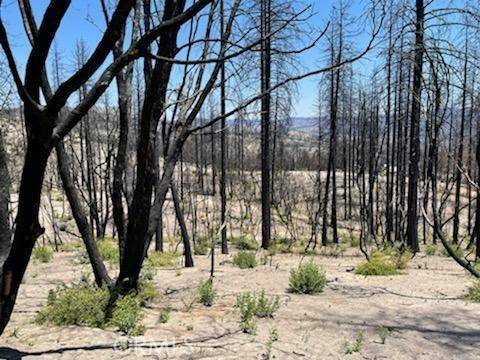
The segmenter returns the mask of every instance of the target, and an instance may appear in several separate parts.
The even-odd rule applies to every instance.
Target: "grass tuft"
[[[43,263],[47,263],[51,261],[53,258],[53,251],[51,247],[45,246],[36,246],[33,251],[33,255],[34,259],[39,261]]]

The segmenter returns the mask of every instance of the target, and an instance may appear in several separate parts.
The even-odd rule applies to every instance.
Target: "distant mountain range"
[[[293,117],[292,119],[291,130],[300,131],[310,132],[315,129],[318,128],[318,117]]]

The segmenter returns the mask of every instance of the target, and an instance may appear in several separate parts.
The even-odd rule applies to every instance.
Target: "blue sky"
[[[82,39],[90,51],[101,36],[104,25],[103,15],[100,11],[99,0],[73,0],[71,5],[58,33],[56,39],[62,58],[62,62],[68,67],[74,64],[74,48],[78,40]],[[2,15],[16,59],[22,72],[30,49],[24,33],[16,0],[4,0],[2,8]],[[319,77],[302,80],[298,85],[299,95],[295,100],[294,116],[310,116],[316,112],[315,104],[318,91],[317,89]],[[339,0],[303,0],[302,4],[312,4],[314,14],[309,21],[320,30],[326,23],[332,5],[339,4]],[[323,65],[322,60],[324,56],[325,42],[301,55],[299,59],[304,70],[312,70]],[[31,0],[38,23],[40,22],[40,16],[47,5],[48,0]],[[364,1],[353,0],[350,12],[355,15],[360,14],[364,8]],[[363,47],[367,38],[365,34],[355,38],[357,51]],[[366,72],[369,67],[374,66],[371,61],[374,57],[363,61],[358,65]]]

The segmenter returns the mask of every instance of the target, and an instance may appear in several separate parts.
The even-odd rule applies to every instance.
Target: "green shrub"
[[[413,254],[408,248],[403,250],[397,247],[385,247],[381,252],[386,256],[391,258],[394,264],[397,269],[406,269],[407,266],[413,256]]]
[[[46,246],[36,246],[33,251],[33,258],[43,263],[47,263],[51,261],[53,257],[53,251],[50,247]]]
[[[206,237],[198,237],[195,241],[194,250],[194,254],[197,255],[207,255],[211,247],[211,239],[210,239]]]
[[[158,318],[158,322],[162,324],[164,324],[168,322],[170,318],[171,308],[168,306],[161,308],[160,313]]]
[[[272,297],[273,298],[268,298],[265,293],[265,290],[262,290],[256,298],[256,305],[255,316],[263,318],[273,318],[275,312],[279,309],[280,305],[280,300],[278,296]]]
[[[105,312],[109,297],[109,293],[107,289],[99,288],[85,282],[81,282],[68,287],[59,288],[55,291],[50,291],[48,295],[48,301],[46,306],[40,310],[35,319],[36,323],[41,324],[64,325],[75,325],[93,327],[103,327],[105,320]]]
[[[236,306],[240,311],[240,328],[242,332],[250,334],[255,334],[256,330],[255,312],[256,310],[256,301],[254,295],[250,292],[245,292],[237,295]]]
[[[288,238],[280,238],[275,240],[274,244],[271,245],[269,249],[270,251],[270,248],[274,247],[276,249],[273,251],[280,253],[291,253],[294,242],[292,239]]]
[[[136,294],[132,293],[119,298],[116,302],[112,314],[109,325],[117,328],[125,334],[134,336],[143,334],[145,330],[144,326],[139,324],[143,318],[144,315],[141,308],[141,301]]]
[[[235,307],[239,308],[241,312],[248,308],[254,316],[261,318],[273,318],[275,313],[279,309],[280,305],[280,300],[278,296],[270,298],[265,294],[265,290],[262,290],[259,294],[250,292],[243,292],[237,295]]]
[[[233,263],[239,267],[241,269],[253,268],[256,267],[257,263],[255,254],[253,253],[248,252],[244,251],[240,251],[235,255],[233,259]]]
[[[212,279],[211,278],[205,281],[201,281],[198,287],[199,298],[199,302],[208,307],[213,305],[213,302],[215,298],[216,294],[216,292],[214,288]]]
[[[267,255],[269,256],[273,256],[277,254],[277,252],[279,252],[278,246],[276,244],[272,244],[267,250]]]
[[[364,336],[363,332],[359,332],[361,333],[358,333],[353,343],[349,343],[349,341],[345,340],[343,341],[342,346],[345,354],[350,354],[360,352],[363,345],[364,340]]]
[[[240,328],[244,333],[253,334],[256,332],[256,318],[272,318],[280,305],[279,297],[268,298],[263,289],[260,294],[253,293],[248,291],[247,292],[243,292],[237,295],[235,307],[239,309],[240,313]]]
[[[376,328],[376,331],[378,335],[379,335],[381,344],[385,344],[386,342],[387,337],[390,335],[390,330],[382,325],[381,325]]]
[[[243,250],[258,250],[260,246],[256,242],[249,239],[245,236],[242,236],[234,238],[231,241],[238,249]]]
[[[176,252],[153,252],[149,254],[147,261],[147,263],[154,268],[159,267],[174,267],[179,264],[180,256],[180,254]]]
[[[361,264],[355,269],[355,273],[359,275],[372,276],[387,276],[394,275],[398,274],[398,270],[395,261],[389,256],[381,252],[376,251],[372,253],[369,260]]]
[[[152,297],[151,290],[147,291],[141,289],[146,285],[142,285],[138,295],[133,293],[120,297],[115,303],[112,310],[110,319],[108,320],[106,314],[110,296],[110,292],[105,288],[99,288],[93,284],[83,281],[68,287],[64,287],[60,288],[55,291],[51,290],[48,295],[46,306],[41,309],[35,318],[36,323],[41,325],[48,324],[63,326],[74,325],[101,328],[108,326],[114,327],[129,335],[138,335],[143,333],[144,329],[140,322],[144,316],[141,307],[146,301]]]
[[[476,280],[475,282],[468,287],[467,292],[466,299],[471,301],[474,302],[480,303],[480,280]]]
[[[270,354],[272,350],[274,342],[278,341],[279,338],[277,329],[275,328],[277,327],[272,327],[269,332],[269,337],[267,342],[266,345],[268,353],[267,354],[267,359],[270,359]]]
[[[141,302],[142,305],[146,305],[145,304],[154,300],[159,297],[159,292],[157,288],[155,287],[154,283],[150,281],[149,281],[144,280],[140,281],[139,286],[138,297]]]
[[[324,270],[312,261],[302,264],[296,269],[292,269],[290,273],[289,286],[289,291],[293,293],[310,294],[314,294],[322,292],[326,282],[326,278]]]
[[[365,262],[358,266],[355,272],[361,275],[386,276],[399,274],[398,270],[405,269],[413,255],[408,249],[403,251],[396,247],[387,247],[382,250],[371,252],[370,260]]]
[[[59,247],[62,252],[71,252],[78,251],[82,249],[82,243],[79,241],[70,241],[60,245],[60,247]]]
[[[119,262],[119,250],[118,243],[113,239],[109,238],[105,238],[98,241],[97,245],[100,255],[102,259],[112,264],[118,264]]]
[[[64,213],[64,214],[56,216],[59,222],[66,223],[69,221],[71,221],[73,218],[74,217],[70,214],[68,214]]]

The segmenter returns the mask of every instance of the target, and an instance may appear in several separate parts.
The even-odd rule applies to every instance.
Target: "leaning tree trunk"
[[[93,271],[96,283],[100,287],[104,285],[111,285],[112,282],[97,247],[91,227],[88,221],[88,217],[82,205],[81,197],[75,186],[75,184],[69,170],[69,160],[64,148],[63,142],[59,142],[56,147],[56,151],[59,171],[62,182],[73,216],[86,248],[87,252]]]
[[[41,139],[35,139],[31,138],[27,147],[19,194],[15,233],[10,251],[3,265],[0,283],[0,334],[3,332],[12,314],[17,294],[31,256],[33,248],[38,237],[44,233],[44,229],[40,226],[38,217],[41,199],[41,193],[47,161],[51,150],[41,144]]]

